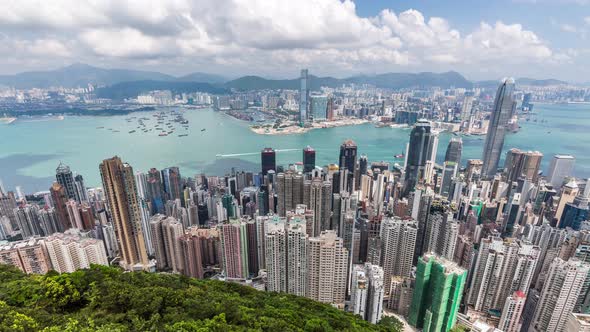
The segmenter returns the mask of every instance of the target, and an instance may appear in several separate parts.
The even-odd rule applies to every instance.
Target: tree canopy
[[[38,331],[59,332],[82,331],[288,331],[399,331],[399,325],[387,318],[381,324],[373,325],[349,313],[343,312],[331,306],[293,295],[258,291],[252,288],[233,283],[210,280],[198,280],[179,275],[139,272],[128,273],[113,267],[97,266],[67,274],[49,273],[45,275],[26,275],[11,266],[0,265],[0,331]]]

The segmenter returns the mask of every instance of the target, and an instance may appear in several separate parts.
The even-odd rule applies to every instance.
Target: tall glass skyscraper
[[[357,155],[357,145],[353,140],[349,139],[343,142],[340,148],[339,163],[340,180],[344,185],[342,189],[351,192],[353,191],[354,177]]]
[[[446,153],[445,156],[445,162],[450,161],[460,164],[461,163],[462,149],[462,142],[461,138],[458,138],[454,137],[452,138],[451,138],[447,147]]]
[[[309,85],[308,70],[306,69],[301,70],[300,83],[300,96],[299,105],[300,125],[303,126],[307,120],[308,116],[309,102],[309,89],[310,89]]]
[[[73,174],[68,165],[64,165],[61,161],[56,170],[56,179],[58,183],[64,187],[67,195],[69,199],[76,199],[76,193]]]
[[[315,161],[316,153],[315,151],[312,147],[308,146],[307,147],[303,149],[303,161],[304,171],[305,173],[310,172],[315,168]]]
[[[273,171],[277,170],[276,169],[276,157],[275,150],[271,148],[264,148],[261,152],[261,159],[262,173],[263,175],[267,175],[268,171],[272,170]]]
[[[310,106],[311,116],[313,119],[313,121],[317,121],[326,120],[327,116],[328,98],[324,95],[312,95],[310,98]]]
[[[497,170],[503,146],[508,123],[514,112],[516,105],[514,97],[515,82],[511,77],[503,80],[498,89],[490,119],[483,152],[483,158],[482,177],[487,178],[494,176]]]
[[[420,119],[415,125],[411,132],[410,137],[407,160],[404,188],[404,196],[408,194],[416,185],[416,184],[424,179],[426,164],[432,154],[434,133],[432,132],[430,122],[424,119]]]

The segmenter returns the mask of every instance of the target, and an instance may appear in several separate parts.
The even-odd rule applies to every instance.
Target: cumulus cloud
[[[243,67],[253,71],[279,72],[286,67],[306,66],[354,72],[363,71],[377,72],[414,66],[425,66],[445,68],[466,64],[550,62],[560,60],[549,46],[533,32],[518,24],[490,23],[483,22],[472,30],[461,33],[444,18],[426,17],[419,11],[411,9],[397,13],[387,8],[374,17],[362,17],[358,15],[355,4],[350,0],[308,0],[286,1],[244,0],[170,0],[166,1],[146,0],[114,0],[92,1],[58,0],[49,1],[23,0],[18,2],[6,1],[0,2],[0,27],[11,32],[12,39],[30,57],[43,56],[43,48],[53,56],[101,60],[119,63],[130,61],[150,63],[192,63],[233,68]]]

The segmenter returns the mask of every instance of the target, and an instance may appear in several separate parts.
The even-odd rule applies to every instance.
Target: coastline
[[[335,128],[336,127],[352,126],[370,123],[371,121],[364,119],[359,119],[348,118],[332,121],[326,121],[322,122],[312,123],[310,127],[301,127],[295,124],[291,124],[288,126],[281,128],[276,128],[260,126],[261,127],[254,126],[250,126],[250,130],[255,133],[261,135],[284,135],[303,134],[315,129]]]

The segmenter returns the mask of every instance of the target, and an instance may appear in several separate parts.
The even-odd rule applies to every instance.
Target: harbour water
[[[252,132],[248,123],[208,109],[183,110],[184,118],[189,121],[188,130],[177,124],[174,134],[159,137],[157,131],[145,132],[137,128],[137,121],[125,121],[131,117],[152,117],[154,112],[135,113],[125,116],[94,117],[74,116],[58,121],[27,122],[19,120],[11,124],[0,124],[0,178],[9,190],[20,184],[26,192],[46,190],[52,182],[55,169],[61,160],[76,172],[83,175],[88,186],[100,186],[98,165],[102,159],[117,155],[132,165],[136,171],[147,170],[151,167],[162,168],[170,166],[179,166],[183,175],[188,176],[202,172],[221,175],[229,171],[233,166],[237,170],[259,170],[260,157],[259,152],[264,146],[282,150],[277,153],[277,162],[284,165],[300,161],[302,157],[301,149],[308,145],[316,149],[316,162],[319,166],[338,161],[339,144],[349,137],[357,142],[360,154],[366,154],[370,161],[404,162],[395,159],[394,155],[403,153],[409,136],[409,128],[376,128],[371,124],[313,130],[305,134],[277,136],[259,135]],[[521,120],[521,131],[507,136],[504,152],[513,146],[525,150],[538,150],[545,155],[542,166],[545,171],[553,154],[572,154],[576,156],[575,172],[577,176],[590,177],[590,104],[537,104],[535,108],[535,115],[528,121]],[[464,137],[463,161],[472,158],[480,158],[484,137],[480,136]],[[441,134],[437,155],[440,162],[443,157],[451,134]],[[178,134],[189,134],[182,137]]]

